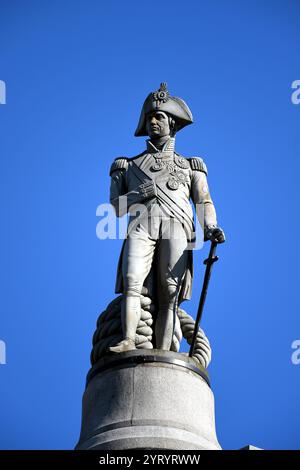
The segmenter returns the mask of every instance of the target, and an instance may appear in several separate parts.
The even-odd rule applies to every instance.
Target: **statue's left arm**
[[[204,233],[204,240],[210,240],[218,242],[216,243],[221,243],[225,241],[225,235],[222,229],[218,227],[216,211],[209,190],[207,179],[207,167],[201,158],[195,158],[190,158],[190,163],[192,172],[191,189],[191,198],[195,206],[197,217],[201,226],[202,226]]]

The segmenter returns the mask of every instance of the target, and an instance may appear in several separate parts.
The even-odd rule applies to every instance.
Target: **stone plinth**
[[[112,450],[139,449],[200,450],[204,449],[217,450],[221,447],[216,438],[214,411],[214,398],[210,388],[206,370],[201,368],[193,359],[179,353],[156,350],[136,350],[129,352],[107,356],[100,360],[90,371],[87,378],[87,386],[83,398],[83,405],[81,435],[76,449]]]

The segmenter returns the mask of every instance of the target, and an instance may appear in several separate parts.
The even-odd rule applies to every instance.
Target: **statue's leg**
[[[124,296],[122,304],[122,325],[124,340],[115,347],[109,349],[114,352],[121,352],[127,350],[134,349],[135,337],[137,328],[141,314],[141,303],[140,298],[144,282],[150,271],[152,263],[156,242],[149,234],[146,222],[141,221],[137,225],[135,229],[130,231],[124,247],[122,269],[123,273],[124,291]]]
[[[187,267],[188,262],[187,241],[186,234],[180,222],[174,219],[172,222],[173,227],[168,235],[166,229],[163,230],[161,238],[159,242],[158,255],[158,286],[157,290],[158,294],[158,311],[155,328],[156,345],[157,349],[170,350],[173,336],[178,305],[178,295]]]

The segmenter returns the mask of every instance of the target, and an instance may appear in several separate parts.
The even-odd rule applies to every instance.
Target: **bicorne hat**
[[[149,94],[146,99],[143,105],[138,125],[134,136],[143,136],[148,135],[146,129],[146,117],[149,112],[158,111],[162,111],[175,118],[177,130],[179,130],[188,125],[193,123],[193,116],[187,104],[180,98],[170,96],[169,92],[168,92],[166,83],[161,83],[160,88],[156,91]]]

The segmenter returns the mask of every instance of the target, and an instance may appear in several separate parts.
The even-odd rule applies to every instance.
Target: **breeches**
[[[157,220],[148,215],[135,222],[135,226],[129,230],[128,236],[124,247],[122,267],[125,294],[131,296],[137,296],[141,295],[143,284],[152,267],[155,271],[155,275],[158,285],[157,291],[159,307],[163,309],[174,302],[183,279],[187,268],[188,257],[187,246],[187,238],[186,233],[181,223],[174,218],[158,218]],[[154,254],[156,263],[153,266]]]

